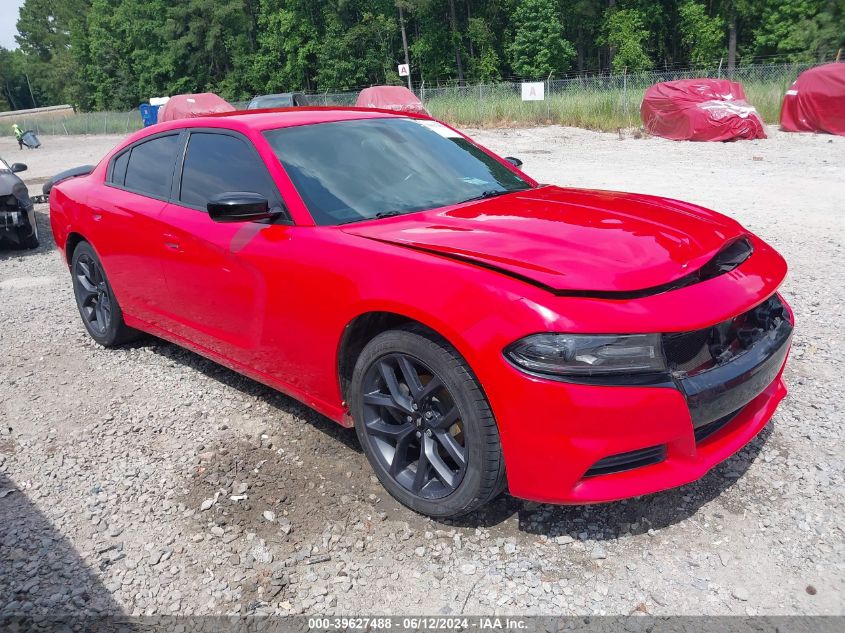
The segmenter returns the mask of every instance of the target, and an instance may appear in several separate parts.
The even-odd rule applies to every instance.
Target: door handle
[[[177,239],[176,235],[168,233],[164,233],[163,236],[165,240],[164,245],[169,249],[177,252],[182,250],[180,244]]]

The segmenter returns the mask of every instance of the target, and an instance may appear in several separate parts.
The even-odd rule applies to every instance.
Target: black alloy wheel
[[[125,325],[122,311],[113,291],[101,262],[91,245],[84,241],[78,244],[73,251],[70,268],[76,302],[86,330],[95,341],[106,347],[116,346],[138,337],[140,333]]]
[[[371,339],[358,357],[349,388],[350,407],[359,441],[379,480],[391,495],[411,509],[435,518],[455,517],[474,511],[499,494],[505,487],[504,462],[496,423],[484,393],[466,362],[450,344],[437,334],[420,326],[410,325],[384,332]]]
[[[75,292],[81,315],[88,329],[100,336],[104,336],[110,327],[112,316],[112,300],[111,293],[100,265],[90,254],[84,252],[75,262],[73,271]]]
[[[406,354],[394,353],[383,357],[369,367],[364,380],[364,427],[390,475],[407,490],[425,499],[437,499],[448,495],[455,491],[463,478],[467,463],[462,422],[454,399],[440,378],[422,362]]]

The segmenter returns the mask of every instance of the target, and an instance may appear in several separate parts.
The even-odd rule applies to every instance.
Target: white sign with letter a
[[[401,64],[399,65],[398,66],[398,73],[400,77],[404,77],[409,76],[410,72],[409,65],[407,64]]]
[[[522,101],[540,101],[544,100],[544,90],[545,86],[544,82],[526,82],[521,84],[522,92]]]

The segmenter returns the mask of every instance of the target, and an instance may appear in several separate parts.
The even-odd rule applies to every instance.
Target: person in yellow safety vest
[[[19,144],[19,149],[22,150],[23,148],[23,143],[22,139],[24,133],[19,126],[15,123],[13,125],[13,129],[16,139]]]

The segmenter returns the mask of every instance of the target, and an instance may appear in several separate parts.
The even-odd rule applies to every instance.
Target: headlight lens
[[[613,335],[583,335],[546,333],[527,336],[505,349],[505,356],[518,367],[530,372],[555,375],[564,377],[597,376],[612,374],[643,374],[665,372],[667,368],[661,346],[661,336],[657,334]]]

